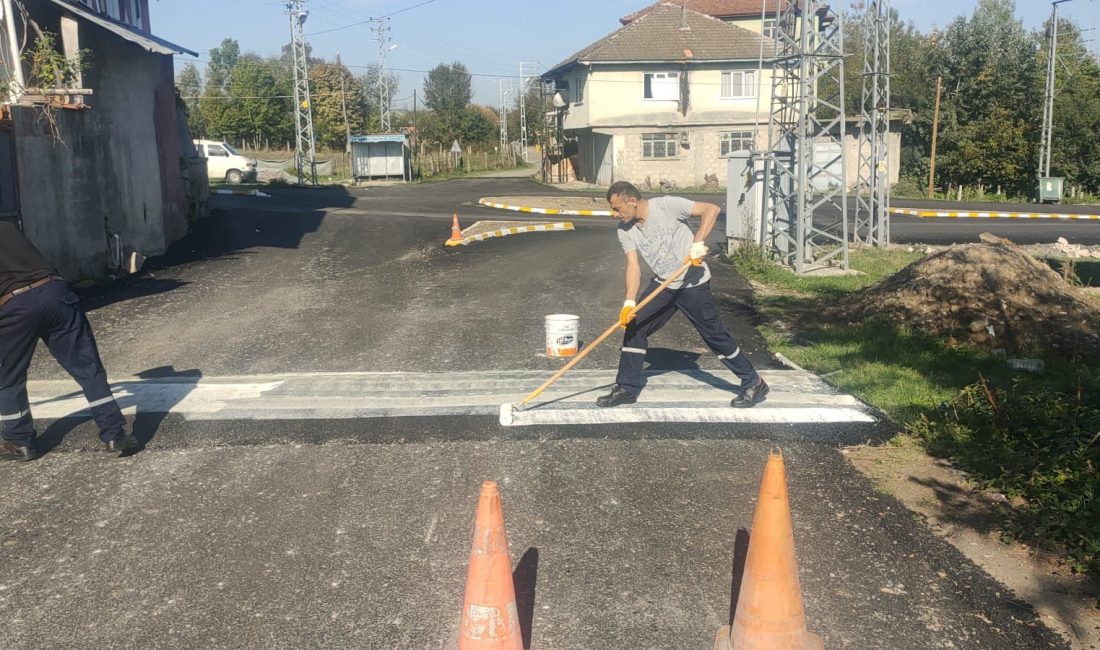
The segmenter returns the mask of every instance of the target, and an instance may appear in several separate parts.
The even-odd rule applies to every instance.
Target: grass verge
[[[772,350],[825,377],[835,385],[877,407],[902,426],[904,443],[916,442],[931,454],[951,459],[980,485],[997,489],[1013,500],[1003,511],[1003,531],[1016,540],[1064,553],[1074,569],[1086,572],[1100,581],[1100,370],[1049,357],[1044,374],[1017,374],[990,351],[926,335],[897,322],[838,323],[824,317],[825,307],[921,258],[921,254],[898,250],[863,249],[851,252],[851,266],[863,273],[857,276],[799,277],[773,264],[759,249],[742,248],[731,257],[738,270],[757,287],[756,305],[764,319],[761,331]]]

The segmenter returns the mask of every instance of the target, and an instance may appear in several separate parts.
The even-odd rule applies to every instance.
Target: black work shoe
[[[110,440],[103,442],[103,450],[107,452],[114,453],[124,452],[135,449],[141,446],[140,441],[132,434],[121,434]]]
[[[766,396],[771,389],[761,377],[756,383],[748,387],[742,388],[741,393],[731,401],[731,406],[737,408],[747,408],[752,407],[765,400]]]
[[[637,395],[629,392],[615,384],[609,394],[598,398],[596,403],[598,407],[614,407],[626,404],[634,404],[637,400]]]
[[[23,446],[13,442],[4,441],[0,443],[0,460],[15,461],[28,461],[33,460],[39,456],[32,446]]]

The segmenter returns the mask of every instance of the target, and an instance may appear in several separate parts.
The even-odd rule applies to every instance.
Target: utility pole
[[[936,94],[932,134],[928,194],[928,198],[932,200],[934,193],[937,141],[938,139],[938,129],[942,88],[942,76],[938,76],[936,83]]]
[[[308,10],[303,10],[302,5],[308,0],[288,0],[286,5],[291,25],[291,45],[293,60],[295,112],[296,130],[296,165],[299,185],[305,182],[305,168],[308,161],[312,186],[317,184],[316,163],[316,149],[310,95],[307,48],[304,31],[304,25],[308,16]]]
[[[859,137],[859,158],[854,239],[873,246],[886,246],[890,240],[889,191],[889,125],[891,73],[890,54],[889,0],[867,0],[863,18],[863,41],[864,56],[860,130]]]
[[[769,119],[769,149],[765,157],[766,219],[762,232],[765,250],[799,274],[829,266],[849,268],[848,188],[846,159],[845,70],[843,12],[836,12],[814,0],[784,0],[777,8],[776,38],[777,51],[772,73],[771,111]]]
[[[417,89],[414,89],[413,100],[413,155],[416,159],[417,171],[417,176],[420,177],[419,156],[418,144],[419,142],[419,136],[417,128],[417,107],[418,93]]]
[[[1050,176],[1050,162],[1052,150],[1052,138],[1057,54],[1058,26],[1058,5],[1071,0],[1053,0],[1052,5],[1052,11],[1048,57],[1043,119],[1041,140],[1040,164],[1037,176],[1042,179]]]
[[[506,148],[510,148],[507,117],[508,115],[508,104],[513,88],[511,79],[498,79],[499,86],[500,126],[500,152],[503,159]]]
[[[389,40],[389,18],[372,18],[370,22],[375,23],[371,30],[376,32],[379,45],[378,84],[380,128],[380,133],[387,133],[391,132],[388,90],[385,77],[385,59],[388,52],[397,45],[387,47]]]
[[[346,139],[345,143],[348,165],[349,175],[351,175],[351,141],[350,143],[351,133],[350,124],[348,119],[346,91],[346,77],[343,73],[343,69],[340,69],[341,79],[341,91],[343,118],[346,132]],[[339,60],[339,53],[337,57]]]
[[[529,127],[527,118],[526,103],[526,97],[528,89],[532,79],[537,73],[537,69],[539,65],[537,62],[520,62],[519,67],[519,88],[520,136],[523,159],[525,163],[529,161],[528,149],[529,143]]]

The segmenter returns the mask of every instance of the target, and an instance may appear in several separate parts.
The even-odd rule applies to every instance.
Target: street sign
[[[450,150],[451,153],[460,154],[463,152],[456,138]]]

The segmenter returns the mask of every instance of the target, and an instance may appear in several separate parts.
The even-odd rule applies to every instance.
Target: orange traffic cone
[[[793,532],[782,453],[774,450],[770,455],[765,469],[754,514],[747,556],[733,623],[719,630],[714,650],[819,650],[824,647],[821,639],[807,630],[797,570]]]
[[[508,542],[504,524],[500,493],[495,481],[485,481],[481,489],[472,545],[458,646],[459,650],[523,650],[522,633],[520,625],[512,576]]]
[[[461,244],[463,238],[459,224],[457,212],[453,212],[452,232],[450,238],[447,240],[446,245],[451,246],[455,246]]]

